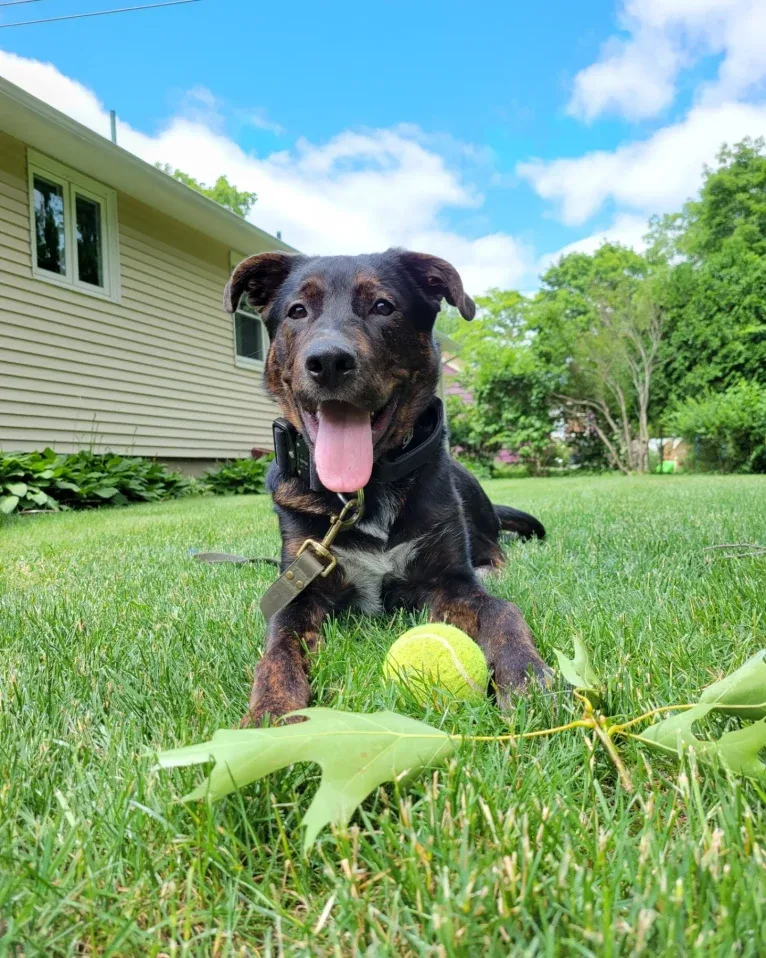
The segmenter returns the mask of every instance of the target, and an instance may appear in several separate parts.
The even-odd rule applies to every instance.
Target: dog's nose
[[[336,343],[316,343],[310,349],[306,356],[305,365],[308,372],[314,381],[319,385],[326,388],[337,388],[353,373],[357,364],[355,355],[347,346]]]

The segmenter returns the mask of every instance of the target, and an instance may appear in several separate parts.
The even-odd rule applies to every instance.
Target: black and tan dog
[[[353,257],[310,257],[275,252],[251,256],[236,267],[225,293],[225,306],[231,313],[244,293],[263,316],[271,340],[265,367],[266,386],[278,401],[284,417],[304,439],[312,461],[310,474],[298,475],[283,463],[273,462],[268,479],[282,533],[282,569],[291,563],[306,538],[322,539],[339,504],[338,494],[365,489],[364,521],[339,535],[332,549],[340,564],[327,578],[318,578],[287,607],[272,616],[244,724],[256,724],[306,706],[309,701],[308,660],[327,615],[353,605],[369,613],[428,607],[432,620],[450,622],[470,634],[485,651],[501,706],[534,675],[544,676],[546,669],[518,607],[488,594],[478,581],[477,570],[502,565],[501,528],[525,537],[545,535],[540,522],[524,513],[491,504],[475,478],[451,458],[446,449],[441,405],[436,397],[441,357],[433,338],[434,323],[443,298],[470,321],[476,312],[456,270],[441,258],[400,250]]]

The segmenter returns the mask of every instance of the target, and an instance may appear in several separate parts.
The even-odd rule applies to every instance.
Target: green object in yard
[[[398,684],[406,685],[420,703],[430,700],[435,687],[445,690],[455,698],[478,703],[485,698],[489,679],[487,664],[482,650],[466,633],[455,627],[444,623],[433,623],[413,628],[401,635],[389,649],[384,666],[384,675]]]

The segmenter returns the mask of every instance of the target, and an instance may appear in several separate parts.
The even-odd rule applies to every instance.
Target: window
[[[28,154],[33,270],[36,277],[96,295],[115,299],[119,297],[116,195],[114,191],[31,150]]]
[[[247,299],[247,295],[243,293],[234,316],[234,331],[236,364],[245,367],[261,368],[266,355],[267,345],[267,337],[265,329],[259,314],[250,304]]]

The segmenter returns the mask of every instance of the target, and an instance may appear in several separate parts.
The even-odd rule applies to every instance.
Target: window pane
[[[238,311],[235,315],[236,351],[238,356],[256,360],[263,360],[263,329],[260,320],[248,314]]]
[[[103,257],[101,227],[101,205],[96,201],[76,194],[76,221],[77,243],[78,277],[80,281],[103,287]]]
[[[65,229],[64,194],[61,186],[34,175],[34,186],[35,230],[37,262],[38,268],[62,275],[66,275]]]

